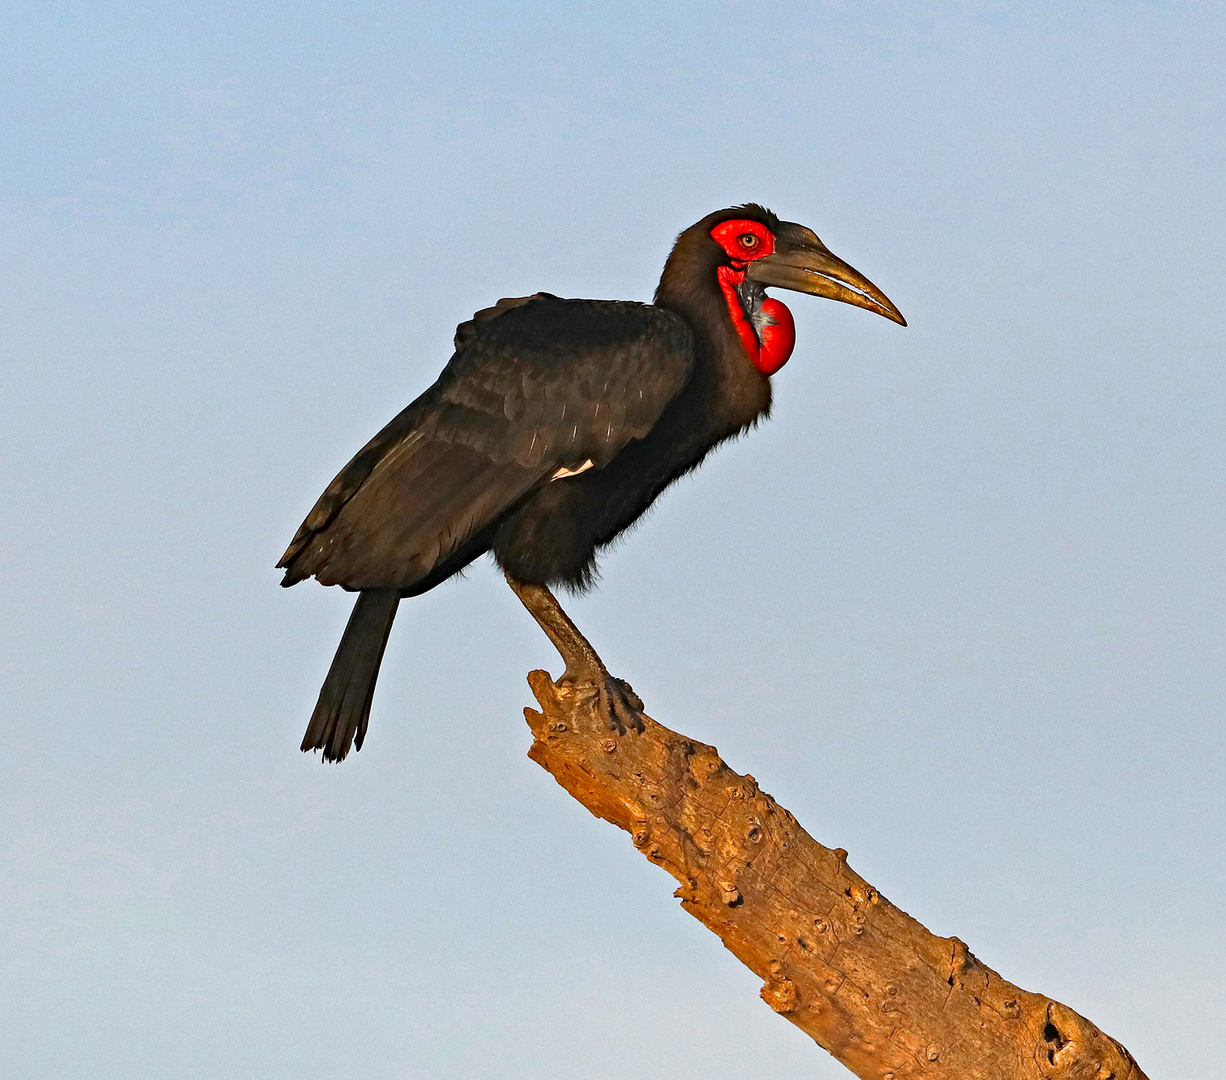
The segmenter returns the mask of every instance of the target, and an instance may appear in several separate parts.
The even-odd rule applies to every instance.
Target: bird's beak
[[[872,282],[828,250],[810,229],[792,223],[784,223],[778,234],[776,252],[748,263],[747,278],[764,286],[773,286],[829,298],[866,309],[906,326],[906,321],[894,304]]]

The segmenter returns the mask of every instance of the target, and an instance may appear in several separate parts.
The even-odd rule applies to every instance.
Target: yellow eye
[[[741,247],[750,251],[755,250],[760,244],[760,238],[756,235],[752,233],[746,233],[737,238]]]

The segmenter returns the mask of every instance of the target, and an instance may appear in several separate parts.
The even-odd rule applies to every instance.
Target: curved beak
[[[829,298],[866,309],[906,326],[906,320],[886,295],[864,276],[828,250],[816,235],[806,227],[788,222],[778,231],[776,252],[748,263],[747,279],[765,286],[773,286]]]

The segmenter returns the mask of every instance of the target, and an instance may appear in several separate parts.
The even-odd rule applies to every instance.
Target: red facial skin
[[[788,308],[774,297],[763,300],[762,311],[774,321],[763,328],[761,342],[744,310],[735,287],[744,281],[748,263],[775,251],[775,237],[763,224],[751,220],[735,219],[720,223],[710,233],[729,256],[730,264],[718,267],[717,275],[731,318],[747,354],[759,371],[768,377],[779,370],[789,359],[795,344],[794,321]]]

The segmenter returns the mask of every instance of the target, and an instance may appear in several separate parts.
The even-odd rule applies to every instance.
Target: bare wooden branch
[[[846,851],[823,847],[750,776],[731,771],[713,747],[688,739],[645,717],[643,730],[612,731],[589,687],[556,686],[545,671],[533,671],[528,680],[542,710],[524,709],[535,740],[528,754],[594,814],[629,832],[637,849],[676,878],[682,906],[722,939],[726,947],[763,980],[762,998],[858,1076],[878,1080],[978,1078],[1012,1080],[1146,1080],[1127,1050],[1073,1010],[1044,996],[1021,990],[981,963],[958,938],[938,938],[848,867]]]

